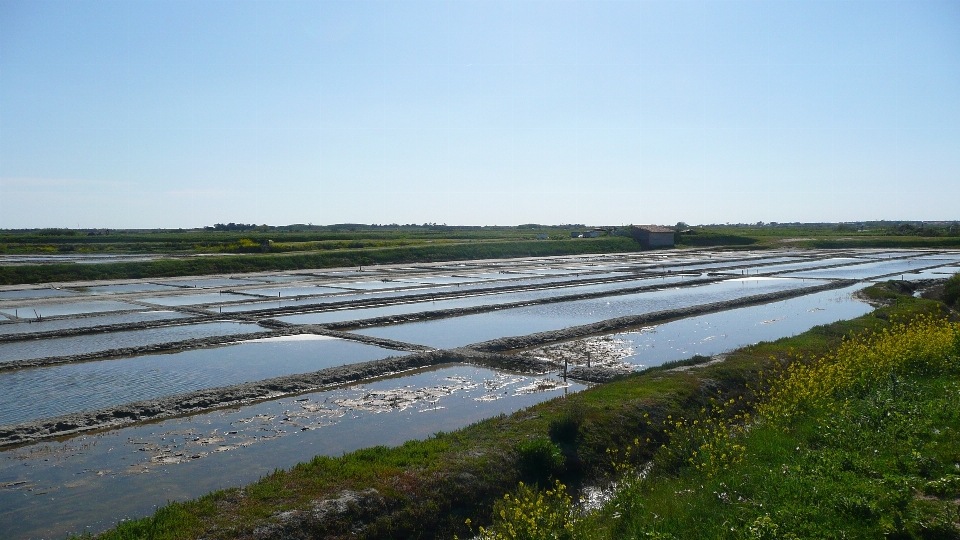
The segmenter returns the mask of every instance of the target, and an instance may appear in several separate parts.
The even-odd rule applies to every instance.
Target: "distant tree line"
[[[257,226],[256,224],[230,223],[226,224],[218,223],[211,227],[206,225],[203,230],[226,231],[244,231],[256,229],[261,227],[264,228],[268,228],[268,225]]]

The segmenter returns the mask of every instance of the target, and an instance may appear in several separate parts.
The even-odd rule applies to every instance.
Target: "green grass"
[[[638,251],[638,245],[631,239],[620,237],[601,237],[592,239],[531,241],[488,241],[469,243],[422,244],[399,247],[362,248],[290,254],[257,254],[160,259],[151,261],[92,264],[45,264],[0,267],[0,285],[92,280],[173,277],[181,276],[359,266],[377,264],[402,264],[460,260],[503,258]]]
[[[725,362],[682,372],[668,371],[669,366],[653,369],[506,416],[489,419],[451,433],[439,433],[427,440],[411,441],[395,448],[380,447],[356,451],[340,457],[319,457],[285,471],[278,471],[247,487],[219,491],[196,500],[172,504],[148,518],[126,522],[103,534],[102,538],[233,538],[252,534],[256,527],[275,522],[277,513],[297,509],[308,510],[315,501],[338,496],[344,490],[376,489],[382,499],[377,509],[358,508],[309,532],[317,537],[344,538],[446,538],[470,535],[467,518],[475,525],[489,525],[494,503],[515,489],[519,480],[540,481],[542,485],[557,480],[574,487],[617,473],[607,449],[633,446],[628,463],[633,467],[652,459],[669,437],[662,424],[670,416],[692,415],[710,403],[710,398],[725,400],[741,394],[752,400],[749,388],[758,388],[764,373],[792,357],[822,354],[838,344],[841,338],[888,327],[890,318],[941,312],[938,302],[894,294],[891,304],[861,318],[818,327],[798,336],[744,348],[730,354]],[[552,457],[548,470],[532,470],[523,457],[541,453]],[[613,530],[608,524],[598,530]]]
[[[900,319],[906,324],[878,325],[859,337],[825,349],[809,346],[825,334],[821,330],[801,336],[804,347],[788,353],[794,360],[760,381],[742,387],[739,395],[721,390],[705,401],[702,408],[649,421],[664,428],[667,435],[651,458],[647,455],[642,433],[631,443],[612,447],[621,483],[613,499],[598,511],[577,516],[568,504],[568,521],[521,536],[512,534],[545,510],[515,504],[496,520],[482,538],[659,539],[704,538],[732,539],[775,538],[813,539],[870,538],[960,538],[960,326],[932,310],[920,317],[903,317],[922,305],[895,294],[897,283],[887,283],[871,295],[893,302],[873,315],[881,320]],[[638,460],[622,457],[643,455],[644,476],[638,476]],[[779,344],[797,344],[795,338]]]
[[[742,438],[746,458],[740,463],[708,478],[692,467],[682,470],[676,477],[659,477],[630,485],[586,528],[606,533],[582,535],[593,538],[646,538],[658,533],[661,538],[959,538],[957,502],[960,455],[960,376],[954,373],[936,377],[913,376],[889,380],[851,399],[840,415],[830,408],[815,407],[791,425],[759,423]]]

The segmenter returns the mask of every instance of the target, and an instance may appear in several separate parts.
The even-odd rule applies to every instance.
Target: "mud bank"
[[[69,436],[88,431],[119,428],[128,425],[199,413],[219,408],[251,404],[256,402],[315,391],[442,364],[461,363],[508,370],[542,373],[554,370],[554,365],[546,362],[497,354],[484,353],[464,348],[453,350],[427,352],[329,368],[310,373],[285,376],[248,383],[209,389],[137,402],[85,412],[70,414],[0,427],[0,448],[32,443],[43,440]]]
[[[475,350],[489,352],[502,352],[534,348],[556,342],[576,339],[592,335],[610,333],[624,329],[742,307],[802,296],[818,292],[846,287],[855,284],[857,280],[837,280],[816,286],[749,296],[731,300],[698,305],[689,307],[621,317],[584,325],[520,336],[500,338],[470,345]]]

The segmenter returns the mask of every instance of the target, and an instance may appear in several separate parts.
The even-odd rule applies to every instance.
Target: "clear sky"
[[[611,224],[960,219],[960,2],[915,0],[603,1],[207,1],[0,1],[0,227],[194,227],[220,222],[269,223],[424,223],[471,224],[568,223]]]

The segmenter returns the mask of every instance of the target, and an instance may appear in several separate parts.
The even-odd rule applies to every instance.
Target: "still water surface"
[[[0,362],[90,353],[120,348],[143,346],[199,338],[266,331],[267,329],[254,323],[244,323],[227,321],[196,324],[102,333],[38,340],[30,340],[0,343]]]
[[[565,384],[554,376],[521,376],[468,366],[452,366],[400,377],[252,405],[74,438],[64,442],[48,442],[0,452],[0,526],[5,538],[62,537],[69,532],[100,532],[124,518],[142,517],[169,501],[185,500],[222,488],[247,484],[279,468],[285,468],[319,455],[337,456],[356,449],[377,445],[398,445],[410,439],[423,439],[439,431],[451,431],[483,419],[517,410],[585,387],[576,383]]]
[[[171,311],[163,311],[159,310],[95,316],[65,319],[45,319],[41,321],[13,322],[0,325],[0,334],[14,334],[38,332],[107,325],[188,318],[192,315]]]
[[[705,285],[663,290],[551,304],[538,305],[436,320],[370,328],[355,331],[361,334],[442,348],[452,348],[506,336],[516,336],[592,323],[617,317],[673,309],[798,288],[811,285],[798,279],[746,278]]]
[[[321,336],[292,336],[242,342],[237,344],[163,354],[146,355],[117,360],[108,360],[61,365],[0,373],[0,425],[23,422],[36,419],[108,407],[139,400],[150,399],[209,388],[256,381],[277,376],[310,372],[329,367],[408,354],[360,343]]]

